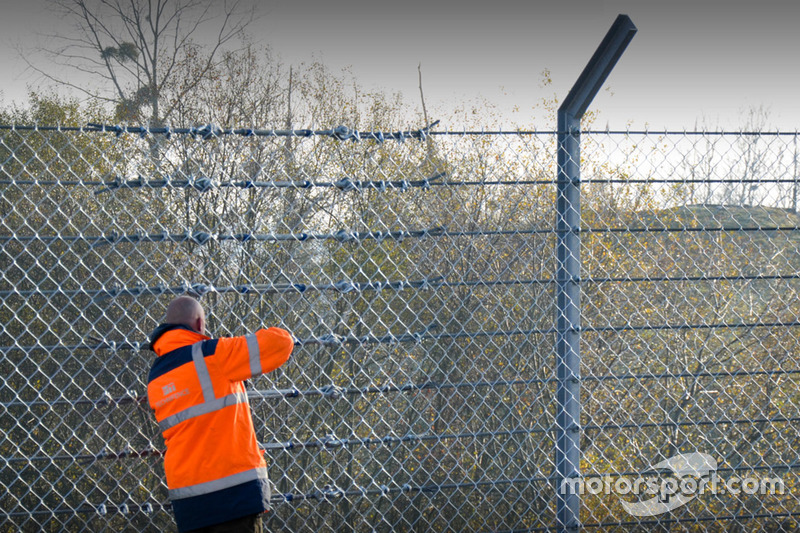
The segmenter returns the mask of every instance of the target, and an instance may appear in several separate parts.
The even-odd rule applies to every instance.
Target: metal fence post
[[[580,478],[580,324],[581,320],[580,299],[580,274],[581,268],[579,231],[581,222],[580,205],[580,120],[637,30],[628,15],[619,15],[558,110],[558,177],[556,207],[557,211],[556,278],[556,351],[557,387],[556,448],[555,458],[556,472],[557,523],[561,531],[575,530],[579,528],[580,497],[577,491],[571,489],[566,480]]]

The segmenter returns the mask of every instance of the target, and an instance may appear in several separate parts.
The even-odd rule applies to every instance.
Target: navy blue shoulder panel
[[[216,350],[218,339],[211,339],[202,341],[202,350],[204,357],[207,357],[214,354]]]
[[[165,374],[179,367],[192,361],[192,345],[188,345],[167,353],[156,358],[151,368],[148,378],[148,383]]]
[[[148,378],[148,383],[161,376],[179,367],[192,361],[192,345],[188,345],[174,350],[156,358],[151,368]],[[207,357],[214,354],[217,346],[217,339],[209,339],[201,342],[203,356]]]

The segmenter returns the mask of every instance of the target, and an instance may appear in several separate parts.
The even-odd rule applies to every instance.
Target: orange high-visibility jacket
[[[249,403],[243,381],[278,368],[288,359],[293,347],[292,337],[287,331],[277,328],[261,329],[245,336],[213,339],[180,325],[162,324],[151,334],[151,348],[157,355],[148,378],[148,399],[164,437],[166,448],[164,464],[169,494],[179,531],[191,530],[267,511],[270,497],[265,461],[256,439]]]

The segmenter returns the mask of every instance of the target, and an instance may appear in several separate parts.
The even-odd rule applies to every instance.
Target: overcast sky
[[[399,1],[371,0],[259,1],[262,16],[251,29],[255,39],[271,46],[285,63],[297,63],[317,58],[336,70],[349,65],[363,86],[402,92],[409,107],[419,105],[417,64],[422,64],[427,107],[445,110],[457,102],[483,97],[497,105],[499,112],[520,123],[534,123],[527,116],[541,120],[532,107],[544,97],[565,96],[619,12],[629,15],[639,30],[607,82],[608,91],[601,92],[590,109],[601,111],[600,127],[624,128],[630,121],[633,127],[692,129],[699,119],[708,125],[735,128],[744,126],[746,110],[761,105],[770,109],[770,125],[786,131],[800,129],[800,112],[798,58],[800,54],[800,2],[785,0],[556,0],[547,2],[535,0],[407,0]],[[68,30],[43,0],[29,0],[3,3],[0,25],[3,102],[24,100],[27,85],[41,82],[26,71],[13,46],[35,46],[37,33]],[[553,82],[549,87],[541,87],[541,72],[549,68]],[[512,117],[510,112],[516,105],[521,111]]]

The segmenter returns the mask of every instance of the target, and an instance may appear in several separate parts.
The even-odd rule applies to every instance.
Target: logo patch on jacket
[[[162,399],[155,403],[155,407],[161,407],[166,404],[181,397],[189,394],[189,390],[190,389],[186,388],[180,391],[176,392],[176,386],[174,382],[171,382],[161,387],[162,392],[164,396]]]

